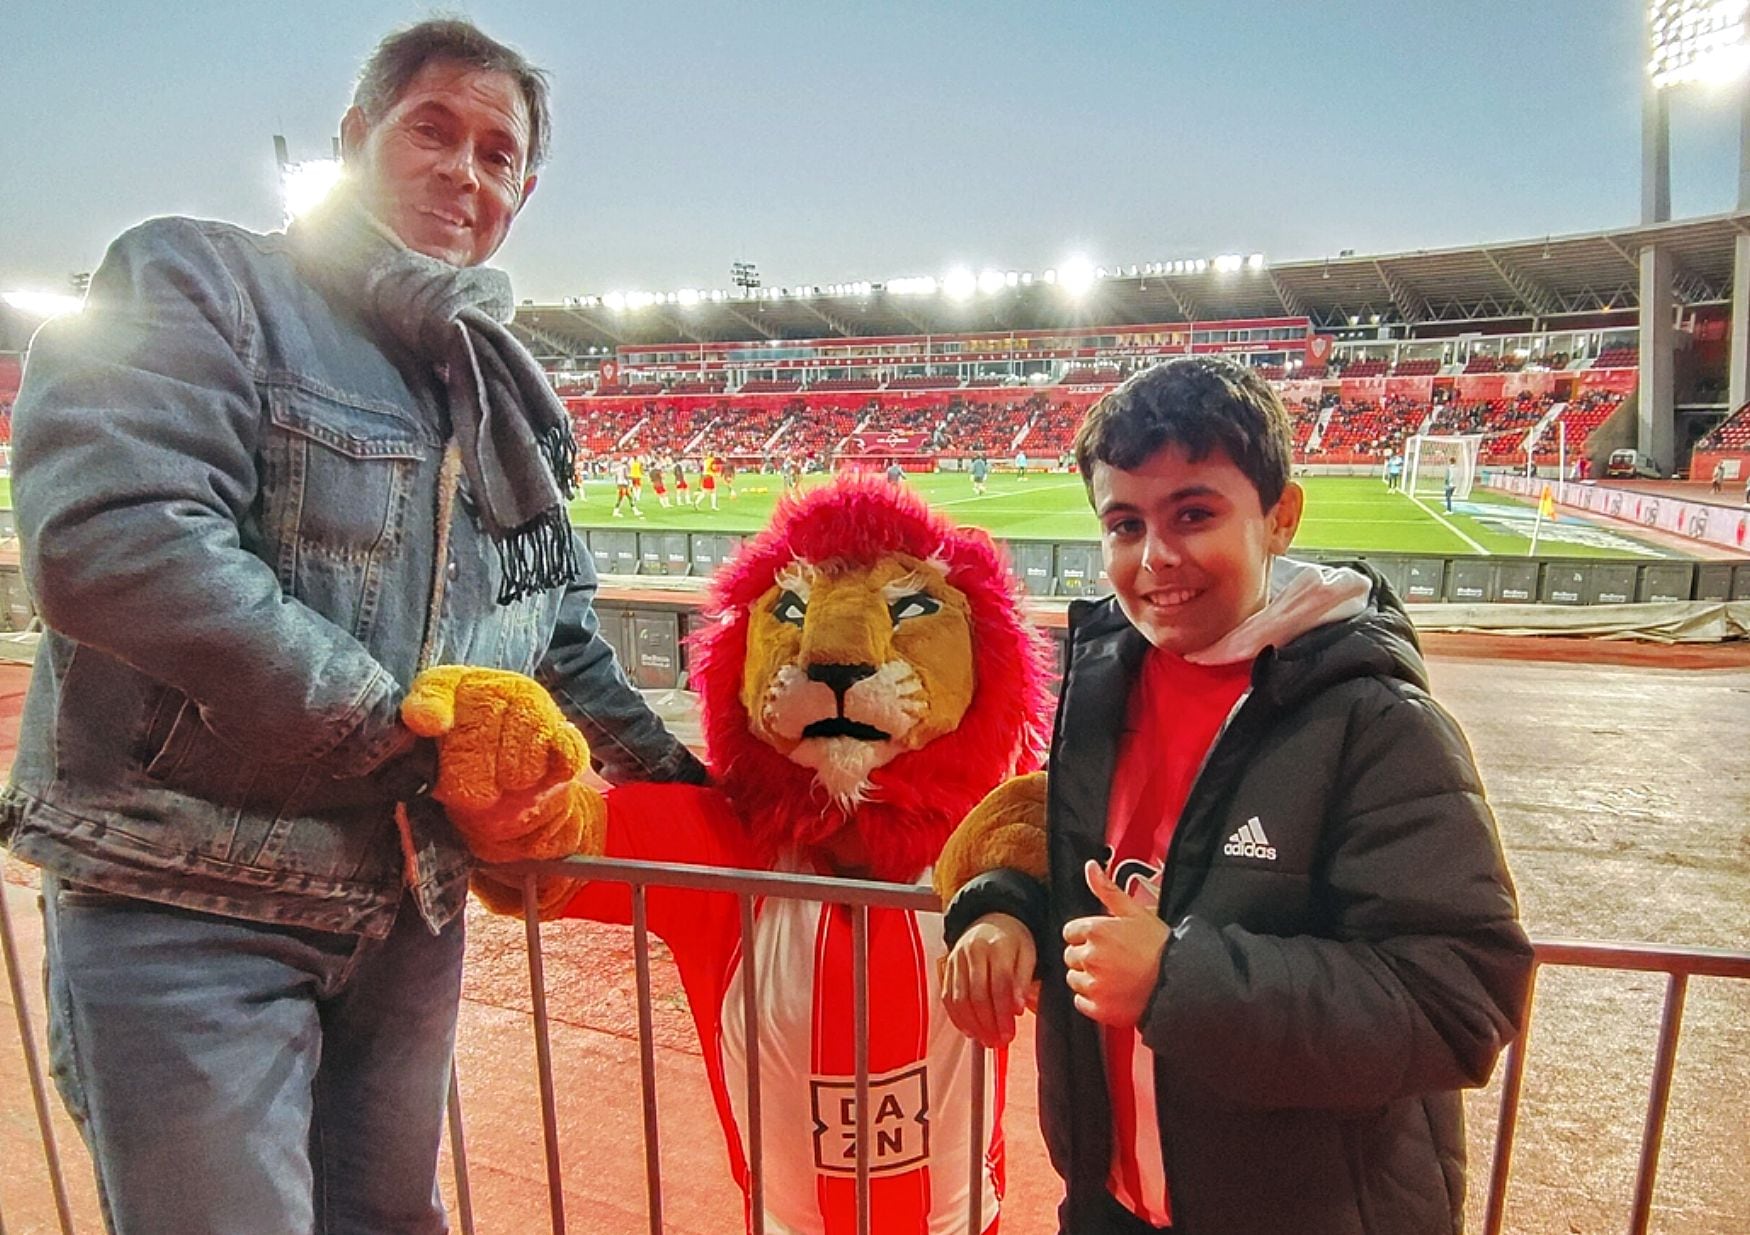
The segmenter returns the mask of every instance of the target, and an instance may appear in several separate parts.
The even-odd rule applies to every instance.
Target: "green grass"
[[[1525,556],[1530,527],[1523,517],[1531,508],[1505,495],[1480,489],[1451,516],[1444,516],[1437,501],[1420,504],[1368,477],[1302,477],[1308,495],[1306,514],[1295,545],[1303,550],[1455,556],[1479,553]],[[957,521],[982,527],[1002,538],[1021,540],[1095,540],[1097,531],[1079,476],[1057,473],[1032,476],[1022,482],[1006,472],[992,475],[986,496],[974,496],[968,476],[956,473],[919,473],[904,482]],[[776,475],[738,473],[734,500],[719,492],[719,508],[661,508],[648,488],[641,506],[645,517],[612,519],[613,485],[594,480],[586,486],[586,500],[572,503],[572,521],[580,526],[747,533],[766,525],[782,487]],[[1612,530],[1608,533],[1570,515],[1546,526],[1539,542],[1540,555],[1586,557],[1671,556]],[[804,477],[804,488],[826,482],[823,476]]]
[[[1479,553],[1524,557],[1529,546],[1531,505],[1502,493],[1480,489],[1443,522],[1437,500],[1419,504],[1367,477],[1302,477],[1308,495],[1306,514],[1295,545],[1303,550],[1455,556]],[[958,521],[982,527],[1002,538],[1022,540],[1095,540],[1097,529],[1078,477],[1060,473],[1035,475],[1022,482],[1009,473],[993,473],[986,496],[974,496],[968,476],[957,473],[919,473],[904,482]],[[735,499],[720,495],[718,510],[661,508],[648,488],[642,507],[645,517],[612,519],[613,485],[597,480],[586,485],[586,500],[572,503],[572,521],[581,526],[748,533],[767,523],[782,487],[776,475],[738,474]],[[1543,555],[1608,558],[1678,556],[1624,534],[1566,513],[1544,528],[1538,548]],[[11,508],[11,478],[0,475],[0,508]],[[824,483],[824,476],[804,477],[805,488]]]

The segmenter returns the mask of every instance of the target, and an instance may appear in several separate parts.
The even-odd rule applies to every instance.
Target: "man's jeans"
[[[381,940],[223,918],[69,886],[44,877],[45,942],[52,1067],[64,1099],[91,1147],[107,1217],[114,1235],[432,1235],[447,1231],[436,1175],[459,997],[464,931],[460,917],[434,938],[406,899],[389,936]]]

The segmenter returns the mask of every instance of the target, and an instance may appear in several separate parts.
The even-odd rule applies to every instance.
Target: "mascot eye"
[[[786,590],[780,594],[773,611],[774,618],[781,622],[792,624],[799,627],[803,625],[806,613],[806,604],[793,592]]]
[[[916,592],[897,599],[889,607],[891,620],[896,625],[905,620],[929,615],[938,612],[941,606],[937,599],[924,592]]]

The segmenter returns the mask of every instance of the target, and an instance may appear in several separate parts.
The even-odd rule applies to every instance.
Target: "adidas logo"
[[[1225,842],[1223,854],[1230,857],[1245,857],[1273,861],[1277,859],[1277,851],[1265,835],[1258,817],[1253,816]]]

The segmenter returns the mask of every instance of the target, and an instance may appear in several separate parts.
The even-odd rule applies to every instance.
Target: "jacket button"
[[[457,562],[452,558],[448,563],[446,572],[448,580],[452,582],[456,581],[459,576],[459,568]]]

